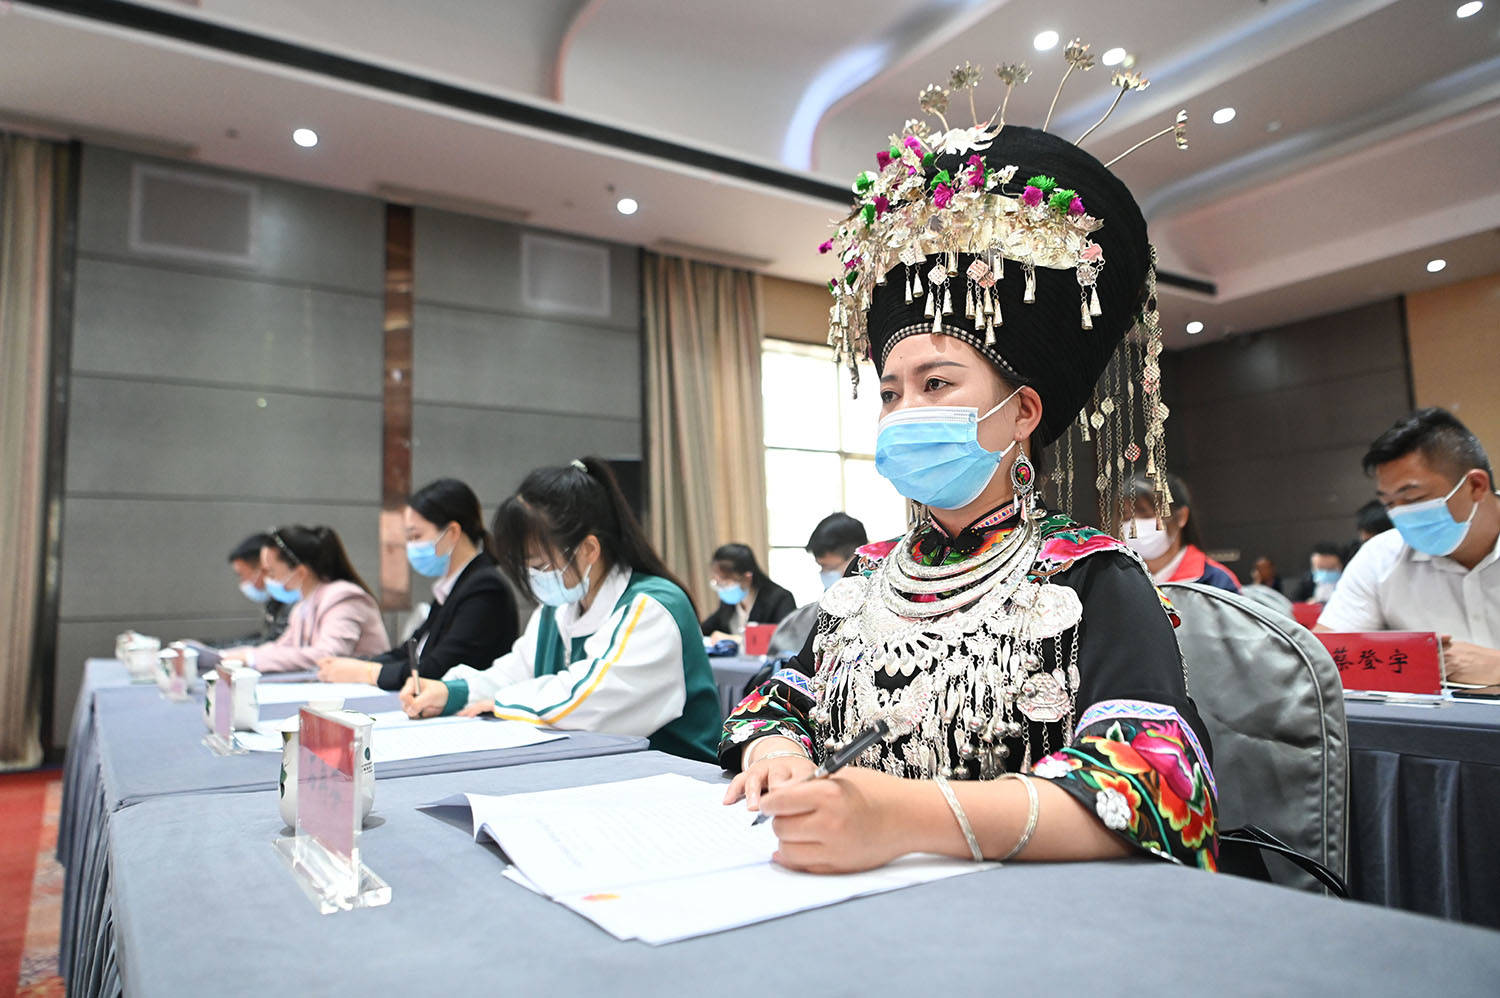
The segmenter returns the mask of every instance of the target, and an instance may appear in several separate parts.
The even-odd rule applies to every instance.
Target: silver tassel
[[[1085,330],[1090,330],[1093,328],[1088,304],[1086,300],[1081,300],[1081,327]]]
[[[994,254],[992,262],[992,269],[997,281],[1003,279],[1004,275],[1004,256],[1000,254]]]
[[[996,341],[995,338],[995,327],[992,319],[987,318],[986,323],[986,337],[985,341],[987,346],[994,346]]]
[[[907,278],[903,280],[905,299],[906,304],[910,304],[913,300],[912,283],[909,273]]]
[[[946,291],[942,311],[943,316],[952,315],[954,311],[954,304],[953,300],[954,296],[951,280],[945,287]]]
[[[934,317],[935,310],[934,301],[935,295],[928,296],[925,304],[924,315],[928,318]]]
[[[1091,315],[1097,317],[1102,315],[1102,311],[1096,287],[1091,287],[1090,292],[1090,298],[1089,311]]]
[[[913,292],[916,297],[922,297],[924,293],[924,289],[921,280],[920,273],[913,268],[912,282]]]
[[[966,318],[971,320],[975,318],[975,307],[973,289],[972,283],[966,283],[965,314]]]
[[[1036,295],[1035,270],[1032,265],[1028,264],[1024,266],[1025,284],[1023,302],[1028,304],[1036,302]]]
[[[932,332],[937,333],[941,332],[943,327],[942,317],[943,313],[941,307],[935,307],[933,302],[929,300],[929,314],[933,318],[932,327]],[[940,288],[935,293],[935,297],[942,294],[942,289]]]
[[[998,298],[998,294],[995,294],[992,299],[992,305],[991,312],[994,325],[999,326],[1003,325],[1003,320],[1000,309]]]

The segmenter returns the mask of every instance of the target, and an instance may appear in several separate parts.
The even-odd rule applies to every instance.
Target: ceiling
[[[314,184],[512,218],[537,226],[719,259],[789,278],[822,282],[828,262],[814,251],[841,206],[832,199],[916,109],[916,92],[958,64],[1025,60],[1036,72],[1011,100],[1007,120],[1040,125],[1064,65],[1060,48],[1034,52],[1031,39],[1043,29],[1129,52],[1152,86],[1127,98],[1084,147],[1107,160],[1188,109],[1190,149],[1179,152],[1168,139],[1145,147],[1116,168],[1144,207],[1165,270],[1211,283],[1213,295],[1166,289],[1161,303],[1170,346],[1186,346],[1496,271],[1500,257],[1500,0],[1461,21],[1455,0],[866,0],[856,5],[822,0],[501,0],[155,0],[140,3],[47,1],[0,4],[0,126],[94,141]],[[1078,136],[1105,111],[1113,95],[1104,66],[1070,80],[1059,98],[1050,130]],[[978,92],[986,118],[1002,88],[991,74]],[[322,140],[310,150],[289,141],[294,127],[313,127]],[[629,218],[613,210],[624,194],[642,206]],[[1213,125],[1212,111],[1233,106],[1234,121]],[[1206,326],[1195,339],[1182,330],[1194,318]],[[1424,264],[1438,256],[1448,267],[1431,275]]]

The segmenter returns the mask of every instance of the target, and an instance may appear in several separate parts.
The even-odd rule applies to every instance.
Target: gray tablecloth
[[[1351,764],[1349,878],[1352,894],[1362,900],[1500,929],[1500,857],[1493,842],[1500,827],[1500,704],[1451,702],[1436,707],[1350,701],[1346,705]]]
[[[74,720],[75,741],[69,747],[57,853],[65,871],[59,962],[71,995],[108,994],[118,990],[113,981],[111,875],[106,853],[112,816],[140,802],[165,796],[275,791],[279,777],[279,754],[263,753],[216,757],[200,744],[204,732],[202,695],[185,702],[168,702],[153,685],[118,685],[111,682],[119,677],[105,665],[88,669]],[[575,732],[563,739],[522,748],[431,757],[386,764],[377,768],[377,778],[517,765],[539,761],[642,751],[648,742],[644,738]],[[346,702],[350,708],[369,711],[394,709],[400,702],[395,693]],[[269,719],[291,715],[298,704],[264,706],[262,716]]]
[[[726,718],[743,697],[745,684],[764,666],[765,658],[760,656],[731,656],[733,657],[711,658],[710,662],[720,697],[722,714]]]
[[[1076,864],[1024,864],[880,895],[663,947],[617,941],[573,913],[502,879],[499,854],[450,823],[413,808],[455,792],[517,792],[673,771],[718,780],[714,767],[643,753],[498,770],[391,780],[379,785],[375,811],[385,822],[362,837],[364,859],[392,887],[393,901],[382,908],[318,916],[269,844],[281,830],[273,793],[153,799],[116,815],[111,840],[119,966],[126,994],[453,994],[761,995],[770,990],[809,995],[1082,994],[1139,989],[1162,995],[1493,995],[1500,976],[1500,934],[1149,861]],[[223,945],[207,945],[201,926],[225,925]],[[184,843],[206,843],[214,849],[185,850]]]
[[[199,743],[205,733],[202,697],[174,703],[158,695],[154,688],[101,689],[94,700],[106,809],[111,812],[153,796],[276,788],[279,777],[280,754],[258,753],[224,757],[215,756]],[[563,739],[520,748],[406,760],[377,766],[377,778],[495,767],[536,761],[638,751],[647,746],[644,738],[572,731]],[[374,697],[346,700],[347,708],[369,712],[399,709],[399,697],[393,693],[379,693]],[[300,704],[275,704],[262,707],[262,719],[278,719],[296,713]]]

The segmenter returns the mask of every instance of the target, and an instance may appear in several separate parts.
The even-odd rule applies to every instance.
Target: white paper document
[[[660,944],[715,932],[857,897],[985,869],[994,865],[914,854],[874,871],[833,876],[792,872],[769,860],[778,843],[769,823],[751,827],[752,814],[742,806],[723,806],[724,785],[706,783],[678,775],[665,774],[629,781],[508,796],[467,795],[476,840],[482,832],[497,842],[513,864],[507,877],[578,912],[618,938]],[[457,803],[452,798],[431,806]]]
[[[567,737],[564,733],[520,722],[451,717],[413,721],[399,711],[372,713],[375,723],[371,738],[371,758],[375,765],[420,758],[522,747],[556,740]],[[239,744],[250,751],[281,752],[281,721],[264,722],[256,731],[237,733]]]
[[[297,682],[293,683],[257,683],[257,698],[260,705],[298,703],[336,699],[347,700],[385,696],[388,692],[370,684],[352,683]]]

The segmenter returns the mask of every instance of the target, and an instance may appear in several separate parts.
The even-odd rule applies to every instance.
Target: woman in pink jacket
[[[391,648],[376,602],[367,586],[354,569],[336,532],[328,526],[285,526],[269,532],[270,542],[260,550],[266,590],[278,601],[294,604],[286,630],[274,642],[226,650],[225,657],[240,658],[260,672],[281,672],[316,669],[317,660],[331,656],[371,657]]]

